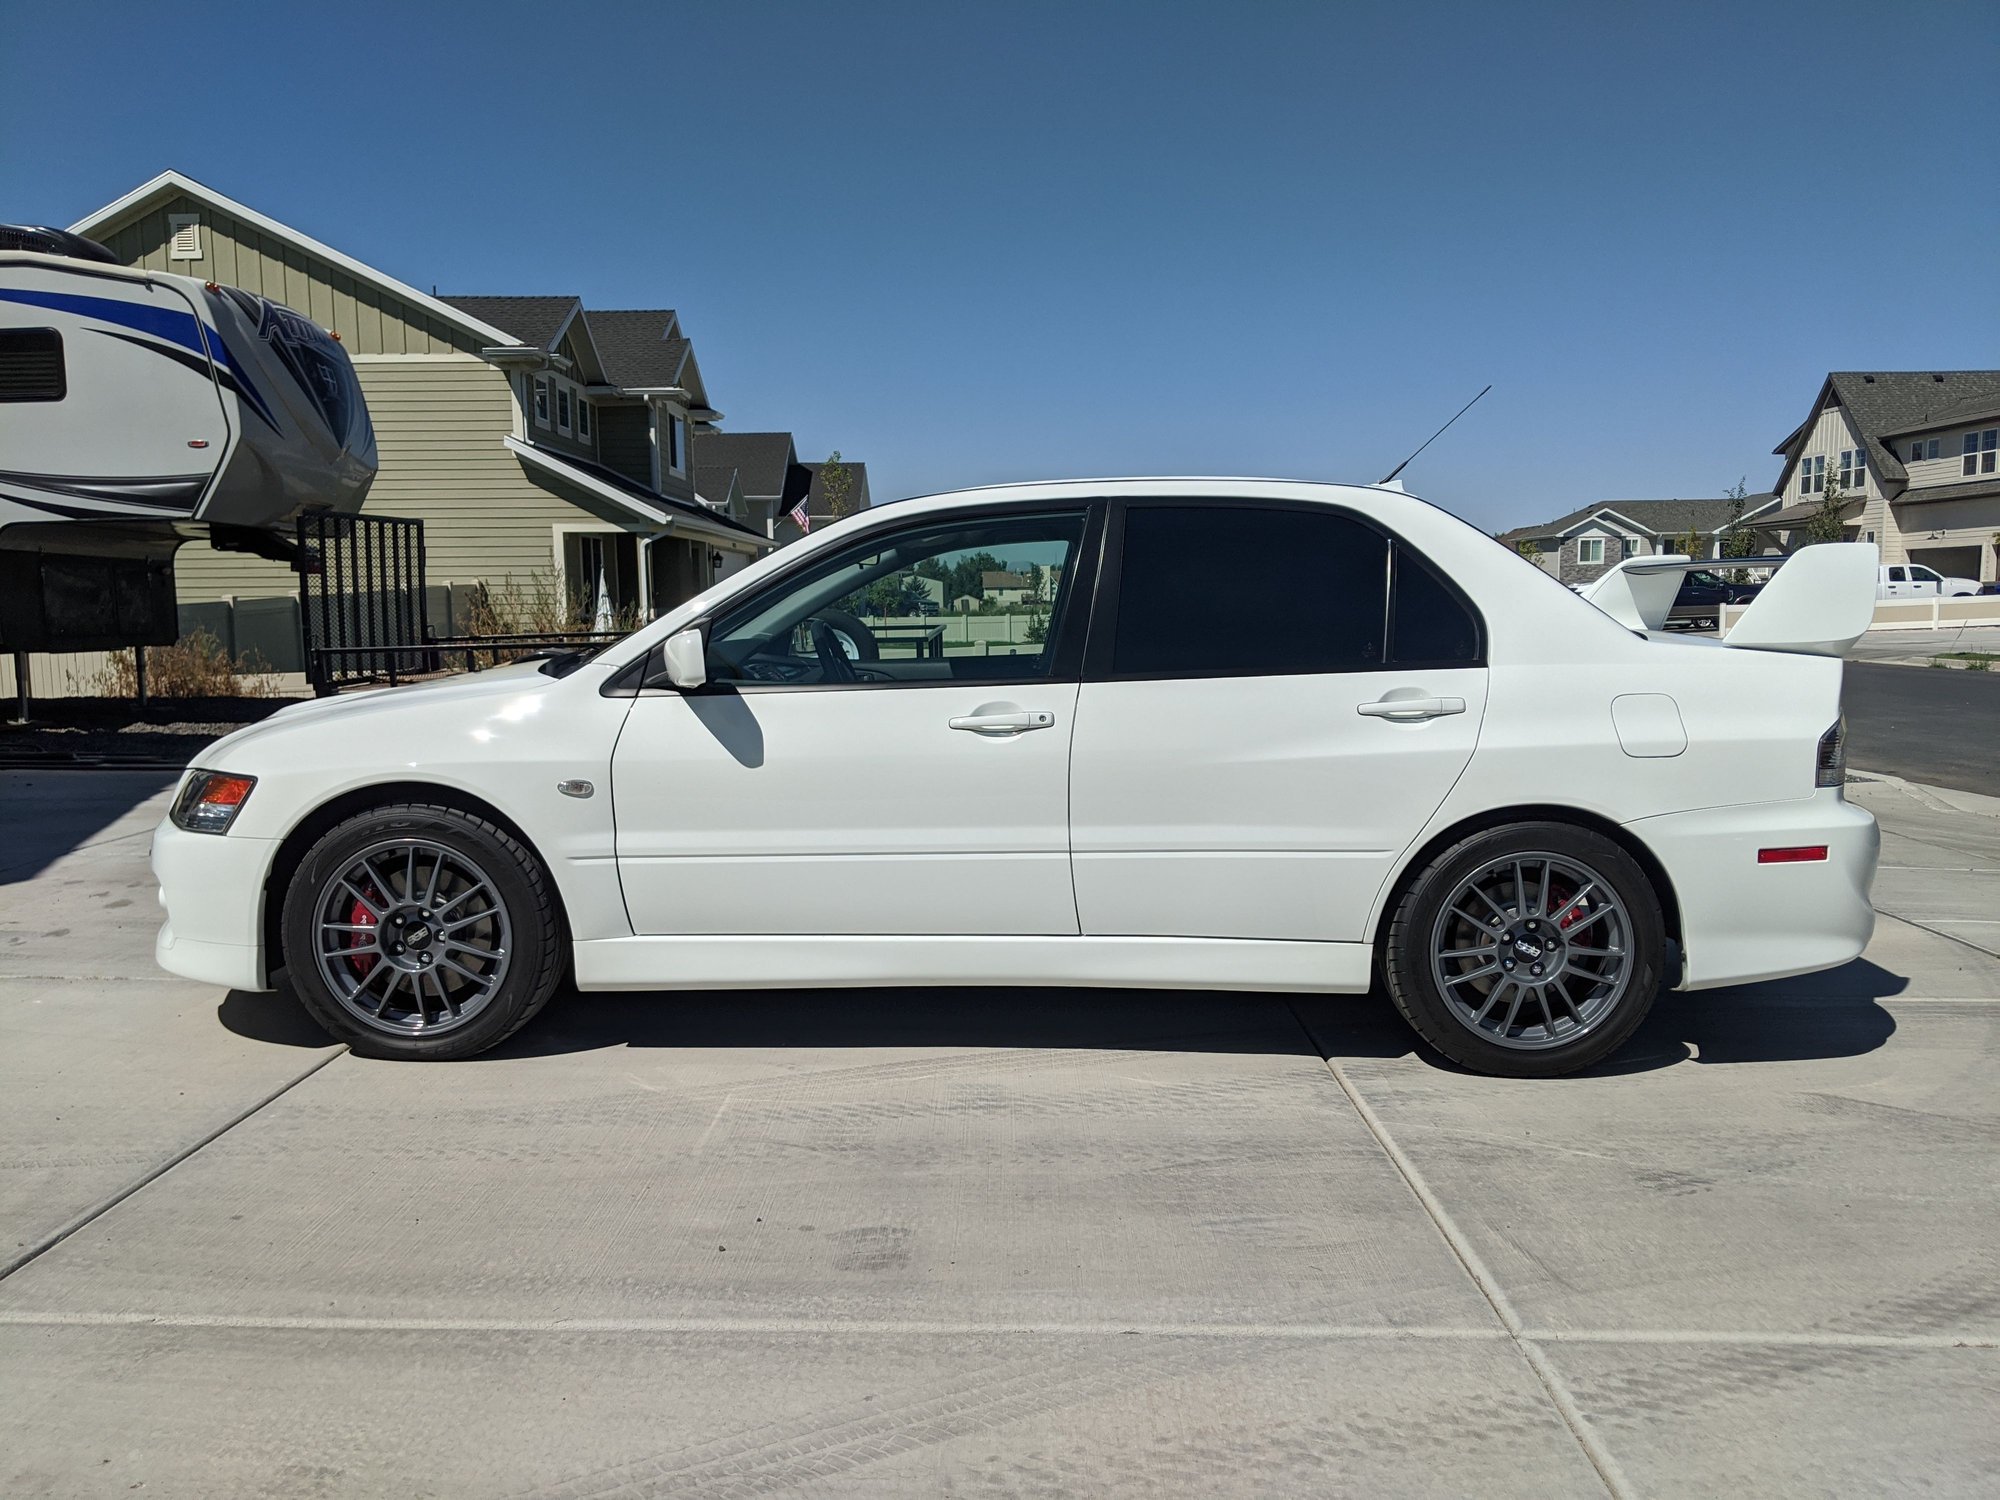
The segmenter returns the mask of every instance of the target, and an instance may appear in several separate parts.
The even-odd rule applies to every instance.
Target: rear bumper
[[[151,864],[166,917],[155,942],[155,961],[165,971],[198,981],[252,991],[268,990],[263,939],[263,883],[276,849],[276,841],[225,835],[188,833],[163,820],[152,837]]]
[[[1694,990],[1784,977],[1836,967],[1859,957],[1872,935],[1876,915],[1869,899],[1879,854],[1880,834],[1872,814],[1845,801],[1837,789],[1825,789],[1806,799],[1701,810],[1642,819],[1625,826],[1657,856],[1671,880],[1680,909],[1684,963],[1679,989]],[[1826,845],[1827,859],[1805,863],[1758,864],[1760,848]]]

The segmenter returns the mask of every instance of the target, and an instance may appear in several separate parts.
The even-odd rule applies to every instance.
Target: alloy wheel
[[[398,1037],[434,1036],[465,1025],[489,1005],[505,980],[511,956],[512,934],[508,913],[488,873],[462,851],[422,838],[390,838],[363,849],[323,883],[315,905],[316,960],[320,974],[341,1006],[371,1029]]]
[[[1430,946],[1432,975],[1455,1020],[1494,1045],[1530,1051],[1561,1047],[1598,1027],[1630,989],[1633,966],[1633,927],[1629,913],[1603,874],[1578,860],[1548,852],[1523,852],[1478,868],[1458,884],[1433,925]]]

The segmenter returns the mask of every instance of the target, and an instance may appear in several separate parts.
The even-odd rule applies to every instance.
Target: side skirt
[[[1370,987],[1372,951],[1361,943],[1150,937],[914,936],[782,936],[655,936],[576,941],[574,975],[579,990],[679,990],[902,986],[1074,986],[1361,993]]]

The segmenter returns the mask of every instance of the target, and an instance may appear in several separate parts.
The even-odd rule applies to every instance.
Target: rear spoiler
[[[1723,638],[1732,647],[1841,657],[1871,625],[1876,601],[1879,553],[1872,543],[1827,543],[1808,546],[1793,554],[1727,559],[1694,559],[1681,555],[1626,558],[1582,591],[1580,595],[1629,628],[1649,632],[1663,630],[1685,573],[1696,568],[1718,570],[1745,567],[1776,567],[1776,573]]]

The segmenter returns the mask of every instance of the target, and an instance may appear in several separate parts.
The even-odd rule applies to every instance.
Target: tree
[[[1675,550],[1691,558],[1700,558],[1706,550],[1705,539],[1697,527],[1691,525],[1688,529],[1675,538],[1674,545]]]
[[[1742,558],[1757,555],[1761,549],[1754,530],[1742,525],[1742,521],[1747,505],[1747,476],[1740,478],[1733,487],[1725,491],[1725,496],[1730,502],[1730,514],[1722,533],[1720,553],[1723,558]],[[1740,584],[1746,582],[1746,570],[1736,569],[1730,572],[1730,581]]]
[[[1848,500],[1834,472],[1828,472],[1825,477],[1823,498],[1818,508],[1805,524],[1806,545],[1844,541],[1846,532],[1843,510]]]
[[[839,450],[834,450],[820,467],[819,475],[825,513],[836,520],[851,511],[852,470],[842,462]]]
[[[1513,543],[1513,548],[1519,556],[1533,563],[1538,562],[1541,550],[1538,543],[1533,538],[1523,538]]]

